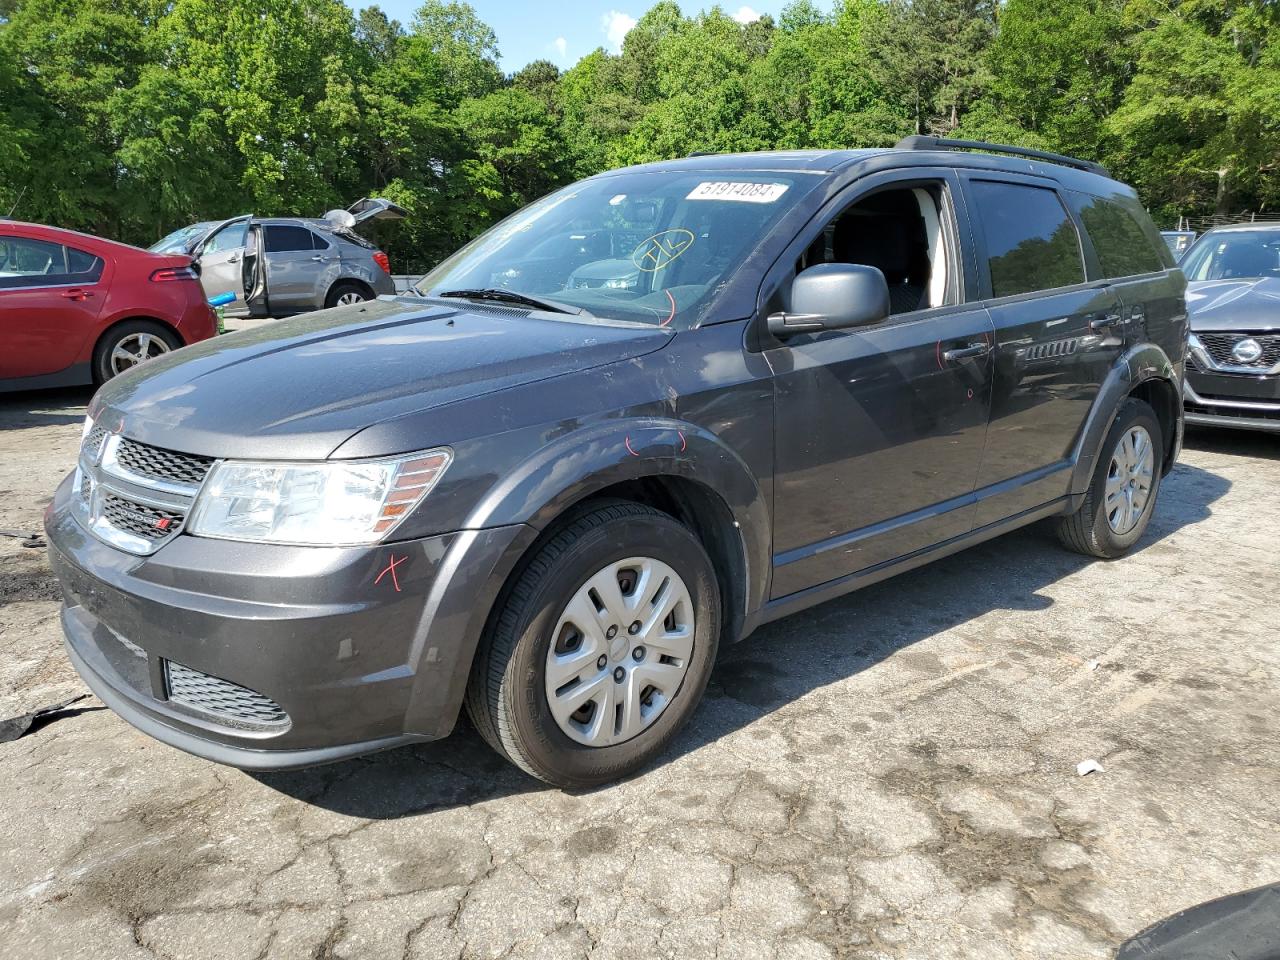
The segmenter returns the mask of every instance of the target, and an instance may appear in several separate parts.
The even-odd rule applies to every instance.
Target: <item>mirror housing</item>
[[[782,338],[800,333],[807,333],[872,325],[884,320],[890,315],[890,297],[887,283],[882,272],[877,268],[861,264],[825,263],[808,268],[796,276],[791,285],[791,311],[770,314],[767,327],[774,336]]]

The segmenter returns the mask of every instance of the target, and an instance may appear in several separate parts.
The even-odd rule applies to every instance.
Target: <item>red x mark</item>
[[[391,574],[393,584],[397,593],[401,591],[396,572],[396,567],[408,559],[408,554],[402,557],[396,558],[393,552],[390,561],[386,567],[379,573],[374,582],[376,586],[388,572]]]

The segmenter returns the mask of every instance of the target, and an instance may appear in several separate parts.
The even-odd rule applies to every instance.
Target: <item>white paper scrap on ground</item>
[[[1100,662],[1097,660],[1090,660],[1084,665],[1091,671],[1097,670],[1100,666]]]
[[[1078,775],[1082,777],[1094,772],[1101,773],[1106,772],[1099,762],[1093,759],[1088,759],[1078,763],[1076,769]]]

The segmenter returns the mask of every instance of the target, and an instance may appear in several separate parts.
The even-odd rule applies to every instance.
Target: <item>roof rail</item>
[[[898,149],[921,150],[974,150],[1032,158],[1070,167],[1109,177],[1109,171],[1101,164],[1056,153],[1017,146],[967,140],[942,138],[930,136],[914,135],[903,138],[895,145]]]
[[[687,154],[687,158],[691,158],[720,155],[718,151],[709,151],[695,150]]]

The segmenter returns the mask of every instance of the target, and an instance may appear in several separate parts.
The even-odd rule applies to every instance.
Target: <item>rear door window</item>
[[[1076,194],[1077,211],[1091,240],[1104,276],[1108,278],[1120,278],[1162,271],[1164,267],[1158,248],[1154,247],[1146,232],[1130,212],[1118,204],[1096,197]]]
[[[1079,284],[1086,280],[1078,233],[1073,222],[1055,191],[1040,187],[996,181],[973,180],[968,185],[983,235],[993,297],[997,298]]]
[[[265,248],[267,253],[278,252],[309,251],[313,250],[313,235],[311,231],[300,226],[284,225],[267,225],[265,229]]]
[[[100,278],[103,268],[103,259],[89,252],[46,241],[20,237],[0,237],[0,289],[30,288],[95,282]]]

